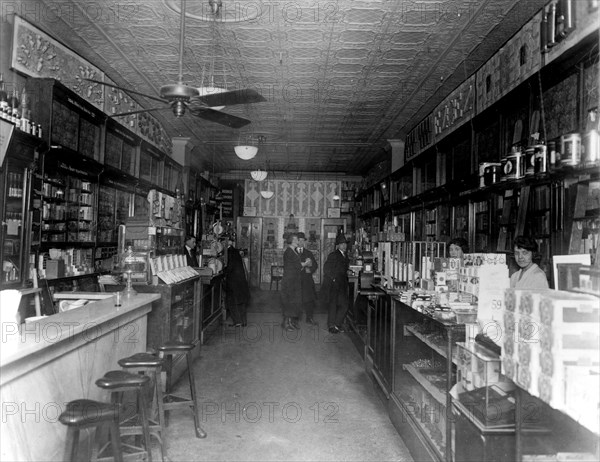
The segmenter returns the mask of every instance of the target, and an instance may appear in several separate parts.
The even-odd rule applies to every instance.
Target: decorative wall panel
[[[545,130],[547,139],[552,139],[567,133],[573,132],[578,130],[577,123],[577,74],[572,75],[543,93],[545,115]]]
[[[541,12],[539,12],[529,21],[494,55],[476,72],[477,103],[477,113],[481,112],[540,69],[541,65],[540,34]]]
[[[11,67],[28,76],[40,78],[44,77],[53,78],[60,81],[80,96],[98,108],[103,109],[104,103],[104,87],[100,85],[91,85],[82,79],[88,78],[103,81],[104,73],[98,68],[36,27],[19,17],[15,15]]]
[[[289,217],[291,213],[296,217],[308,217],[321,218],[326,217],[328,208],[337,206],[333,198],[336,194],[341,195],[341,181],[312,181],[280,180],[257,182],[250,180],[245,180],[245,186],[244,207],[255,208],[257,216],[270,217]],[[259,192],[269,190],[274,192],[273,198],[268,199],[263,198]]]
[[[123,91],[85,80],[91,79],[115,85],[101,70],[61,43],[18,16],[15,16],[11,67],[28,76],[36,78],[52,78],[59,81],[84,99],[110,115],[142,109],[140,105]],[[158,120],[148,113],[115,118],[119,123],[170,155],[172,151],[172,144],[170,138]]]
[[[468,78],[458,87],[435,109],[433,114],[434,122],[434,132],[435,138],[440,138],[444,137],[473,117],[475,105],[475,74]]]

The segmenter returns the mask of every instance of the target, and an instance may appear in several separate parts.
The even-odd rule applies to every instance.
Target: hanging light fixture
[[[255,136],[252,134],[247,134],[244,139],[245,144],[242,144],[242,137],[240,137],[239,145],[234,147],[235,152],[237,156],[243,160],[249,160],[255,157],[258,151],[258,144],[264,143],[266,141],[266,137],[261,135]]]
[[[249,160],[255,157],[258,151],[258,147],[249,145],[239,145],[234,147],[234,151],[239,158],[243,160]]]
[[[251,175],[252,179],[258,182],[264,181],[267,177],[268,173],[266,171],[258,169],[253,171],[252,170]]]

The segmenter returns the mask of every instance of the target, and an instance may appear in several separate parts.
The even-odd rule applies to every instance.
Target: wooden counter
[[[116,362],[121,358],[146,350],[147,318],[152,302],[161,296],[157,294],[139,294],[129,299],[123,299],[121,307],[115,307],[113,298],[89,303],[85,306],[22,325],[19,332],[17,324],[7,323],[2,324],[2,342],[0,352],[0,396],[2,408],[2,419],[0,423],[0,438],[2,442],[0,456],[2,460],[39,460],[50,461],[63,459],[66,427],[58,422],[58,417],[70,400],[85,398],[108,401],[108,393],[95,385],[95,380],[110,370],[121,369]]]

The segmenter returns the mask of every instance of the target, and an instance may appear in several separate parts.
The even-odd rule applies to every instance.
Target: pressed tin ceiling
[[[252,120],[252,124],[236,130],[186,114],[177,120],[169,109],[153,112],[171,136],[190,136],[197,165],[220,174],[266,168],[273,171],[304,172],[307,176],[325,173],[363,175],[375,164],[390,157],[389,139],[401,139],[451,91],[478,68],[548,1],[536,0],[313,1],[221,1],[220,20],[210,22],[211,6],[207,0],[187,0],[183,82],[195,86],[208,86],[207,74],[214,74],[215,85],[231,89],[256,88],[268,101],[224,108],[223,112]],[[45,7],[60,13],[24,16],[102,69],[112,80],[123,86],[158,97],[160,86],[177,82],[180,20],[180,0],[131,0],[119,1],[41,0]],[[257,156],[252,161],[241,161],[232,148],[248,134],[253,138],[264,137]],[[157,107],[155,102],[136,97],[142,107]]]

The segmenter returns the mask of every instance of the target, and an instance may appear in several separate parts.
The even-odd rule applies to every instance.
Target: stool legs
[[[190,350],[186,354],[187,366],[190,386],[191,392],[191,397],[193,404],[192,410],[193,410],[195,426],[196,438],[206,438],[207,435],[200,425],[200,420],[199,411],[196,393],[195,381],[192,366],[193,359]]]
[[[121,370],[107,372],[105,375],[96,381],[96,385],[111,392],[111,402],[121,407],[124,392],[135,392],[137,400],[137,411],[133,416],[129,416],[124,411],[119,422],[120,436],[136,436],[136,440],[139,435],[143,437],[144,444],[142,448],[136,441],[136,446],[123,443],[123,447],[136,451],[136,455],[142,455],[147,456],[147,461],[152,462],[152,457],[146,394],[150,380],[149,376],[137,374],[132,374]]]
[[[162,351],[166,358],[165,366],[167,370],[167,384],[166,393],[164,397],[164,411],[168,411],[181,408],[190,407],[194,416],[195,432],[197,438],[206,438],[207,434],[202,428],[200,424],[200,411],[197,400],[195,381],[192,366],[193,359],[191,350],[185,351],[188,374],[191,395],[191,399],[187,399],[176,396],[171,393],[172,381],[172,376],[171,372],[173,363],[173,355],[183,351],[173,351],[163,348]],[[168,426],[168,414],[165,414],[165,426]]]
[[[144,448],[148,455],[148,462],[152,462],[151,447],[149,424],[147,413],[147,403],[144,389],[140,389],[137,394],[140,425],[127,425],[127,421],[121,422],[119,427],[121,436],[128,436],[132,435],[136,436],[141,434],[144,441]],[[113,392],[111,398],[111,402],[122,404],[122,392]]]
[[[164,361],[151,353],[139,353],[130,357],[124,358],[118,361],[119,365],[126,370],[134,368],[141,375],[148,375],[151,380],[149,387],[152,392],[149,421],[149,430],[151,435],[155,436],[159,443],[163,462],[167,460],[167,453],[163,437],[163,433],[165,426],[165,418],[162,389],[160,381],[160,375]],[[156,399],[156,408],[153,406]],[[158,415],[155,418],[155,410]]]

